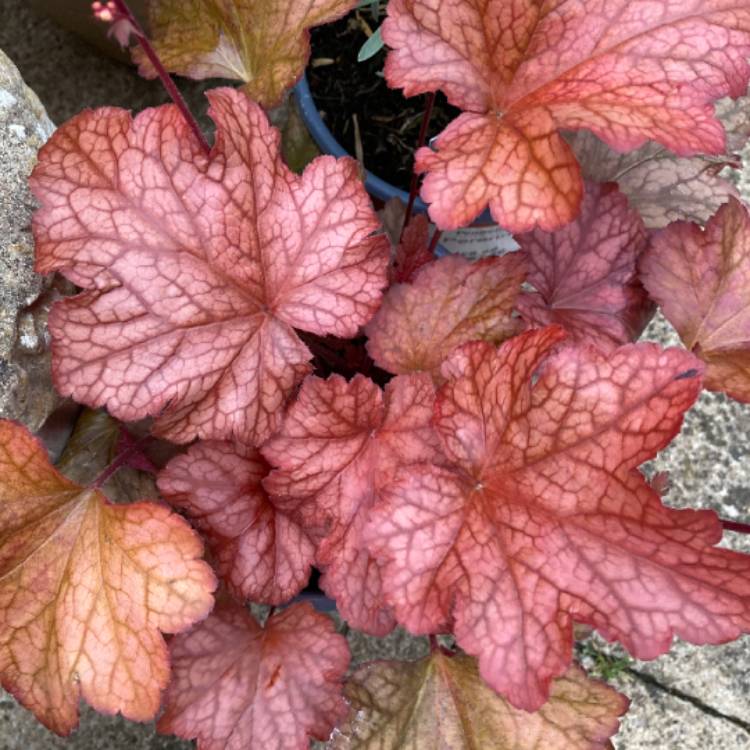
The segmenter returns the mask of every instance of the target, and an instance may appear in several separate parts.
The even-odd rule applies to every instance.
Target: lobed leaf
[[[628,200],[613,184],[599,185],[588,183],[578,219],[551,234],[538,230],[515,237],[528,259],[529,274],[527,280],[537,291],[521,293],[517,305],[522,317],[531,325],[541,327],[555,322],[566,328],[574,339],[583,343],[590,341],[607,350],[637,338],[650,318],[652,307],[637,277],[637,260],[646,248],[647,234],[639,214],[628,207]]]
[[[738,196],[738,190],[728,177],[721,176],[725,167],[737,165],[737,160],[729,156],[705,156],[679,157],[660,144],[649,143],[634,151],[622,154],[611,149],[593,135],[585,131],[579,131],[569,141],[576,154],[585,178],[599,182],[616,182],[620,190],[626,195],[631,206],[641,215],[646,227],[653,229],[661,228],[676,220],[685,219],[703,223],[731,196]]]
[[[298,178],[279,159],[279,137],[257,105],[232,89],[218,89],[208,94],[217,128],[216,143],[207,159],[178,110],[173,105],[147,110],[133,119],[123,110],[106,108],[82,113],[60,128],[43,148],[30,182],[42,206],[33,217],[38,272],[60,271],[85,291],[54,306],[48,323],[53,337],[53,374],[58,391],[90,406],[106,405],[111,414],[127,421],[158,414],[153,431],[175,442],[189,442],[196,437],[260,444],[277,428],[285,401],[310,368],[310,353],[293,329],[345,337],[354,335],[379,306],[389,252],[386,238],[369,235],[379,226],[353,160],[320,157]]]
[[[78,724],[78,706],[81,696],[97,710],[141,721],[151,720],[159,709],[160,693],[169,680],[168,650],[159,631],[176,634],[207,615],[213,603],[214,578],[208,565],[199,559],[203,549],[199,538],[182,519],[162,506],[145,502],[128,505],[111,505],[100,491],[81,487],[62,476],[50,464],[43,446],[18,424],[0,420],[0,678],[2,685],[54,732],[67,735]]]
[[[480,339],[499,343],[519,331],[519,321],[510,316],[526,274],[526,264],[518,253],[473,262],[456,255],[443,257],[423,267],[411,284],[396,284],[389,289],[379,310],[365,329],[368,339],[367,349],[376,364],[392,373],[425,371],[437,376],[443,361],[453,348],[468,341]]]
[[[157,725],[158,731],[197,740],[198,750],[246,750],[251,747],[266,750],[307,750],[309,737],[326,739],[335,723],[346,710],[342,695],[342,683],[349,664],[349,650],[346,639],[334,632],[333,622],[324,615],[316,613],[309,604],[295,604],[273,615],[262,629],[247,610],[228,599],[219,602],[213,613],[201,625],[169,642],[174,676],[165,696],[165,709]]]
[[[552,684],[550,699],[539,711],[530,714],[512,707],[481,679],[475,659],[460,653],[450,657],[438,652],[416,662],[376,661],[361,666],[350,677],[344,690],[350,709],[346,721],[334,731],[328,747],[332,750],[479,750],[484,747],[499,750],[596,750],[611,747],[607,739],[618,731],[618,717],[625,712],[628,702],[625,697],[603,683],[589,679],[579,667],[572,667]]]
[[[750,629],[750,557],[712,546],[721,540],[722,526],[713,512],[669,509],[636,468],[670,442],[700,390],[702,365],[691,353],[650,344],[626,345],[606,355],[593,347],[567,346],[550,355],[564,335],[558,327],[518,335],[497,349],[485,342],[472,342],[456,350],[443,367],[447,381],[436,397],[435,425],[447,455],[458,468],[427,465],[404,468],[381,494],[384,500],[373,509],[364,535],[370,550],[384,566],[384,593],[399,622],[415,633],[444,632],[451,627],[461,648],[478,657],[482,676],[515,707],[536,710],[548,699],[551,679],[563,673],[571,661],[572,621],[593,625],[608,640],[619,639],[637,658],[649,659],[667,651],[674,635],[698,644],[727,642]]]
[[[307,584],[314,555],[314,547],[304,528],[275,506],[263,488],[262,481],[270,469],[257,450],[227,443],[207,442],[193,445],[186,454],[174,458],[159,475],[158,486],[165,499],[185,512],[204,536],[215,559],[222,578],[238,598],[274,605],[282,604],[293,598]]]
[[[394,627],[394,619],[382,599],[383,582],[380,567],[365,549],[361,537],[362,528],[381,487],[393,476],[398,466],[423,461],[439,460],[439,448],[431,423],[435,389],[427,376],[398,376],[386,386],[385,392],[364,376],[358,374],[349,382],[336,374],[324,380],[313,376],[305,381],[278,434],[263,446],[263,454],[276,468],[265,481],[265,486],[276,506],[295,512],[300,522],[317,540],[316,564],[325,572],[319,584],[327,594],[336,599],[339,612],[354,627],[376,635],[384,635]]]
[[[737,189],[728,176],[722,176],[726,167],[738,167],[739,155],[750,135],[750,97],[744,96],[734,101],[726,99],[717,102],[716,111],[725,129],[727,141],[726,153],[714,156],[701,154],[690,157],[678,156],[659,144],[650,142],[630,153],[620,153],[610,148],[590,132],[584,131],[569,134],[566,139],[573,149],[586,179],[601,182],[616,182],[619,188],[627,197],[631,207],[637,210],[649,229],[663,228],[673,221],[684,219],[704,224],[729,197],[739,197]]]
[[[677,222],[656,234],[641,262],[641,274],[645,287],[677,330],[685,346],[706,362],[705,388],[721,391],[740,401],[750,402],[750,311],[746,300],[750,283],[750,214],[745,206],[732,197],[709,221],[705,229],[687,222]]]
[[[416,171],[426,173],[420,195],[430,204],[429,214],[442,230],[468,225],[487,205],[496,221],[511,232],[558,228],[576,217],[584,187],[575,155],[558,131],[588,129],[617,151],[634,150],[652,139],[680,155],[725,153],[724,132],[711,103],[724,96],[745,94],[750,76],[750,8],[741,0],[687,0],[683,2],[612,0],[608,2],[557,0],[545,3],[522,0],[391,0],[381,34],[390,49],[384,72],[390,86],[402,88],[407,97],[440,89],[463,113],[442,132],[431,149],[421,148],[416,157]]]
[[[218,78],[242,81],[245,93],[267,109],[280,103],[285,91],[301,77],[310,55],[309,28],[334,21],[353,8],[357,0],[306,0],[302,2],[286,0],[151,0],[149,4],[149,22],[152,34],[151,40],[162,62],[169,71],[195,79]],[[139,73],[148,78],[155,78],[157,73],[139,46],[133,49],[133,58],[139,66]]]

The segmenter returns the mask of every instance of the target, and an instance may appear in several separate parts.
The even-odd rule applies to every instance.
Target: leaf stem
[[[750,534],[750,524],[736,522],[720,519],[724,530],[732,531],[746,534]]]
[[[442,234],[442,230],[441,230],[436,227],[431,239],[428,249],[429,254],[434,254],[435,249]]]
[[[425,107],[421,126],[416,147],[415,152],[424,145],[429,124],[436,96],[434,91],[427,94],[425,102]],[[413,165],[409,197],[400,234],[399,241],[402,237],[405,229],[408,224],[411,217],[418,187],[418,177]]]
[[[134,440],[128,444],[100,474],[95,479],[89,486],[90,489],[95,490],[100,489],[108,480],[112,476],[124,465],[129,458],[141,448],[144,443],[152,438],[148,434],[138,440]]]
[[[156,71],[158,76],[172,100],[178,108],[199,142],[206,155],[210,154],[210,147],[196,120],[176,85],[164,66],[155,50],[149,41],[142,27],[125,0],[113,0],[119,14],[126,18],[131,25],[132,31],[141,47]]]

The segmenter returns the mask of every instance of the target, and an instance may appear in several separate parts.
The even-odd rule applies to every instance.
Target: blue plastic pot
[[[303,75],[294,89],[300,112],[307,128],[322,152],[334,156],[352,156],[335,138],[321,118],[307,82],[307,76]],[[503,248],[505,252],[519,248],[511,236],[499,228],[490,215],[489,209],[485,209],[474,221],[468,231],[481,232],[483,228],[489,227],[490,234],[494,235],[490,241],[492,247]],[[368,193],[384,203],[392,198],[399,198],[404,203],[409,203],[409,193],[394,186],[365,169],[365,187]],[[441,240],[434,253],[439,256],[451,252],[462,252],[455,243],[455,237],[461,235],[466,237],[467,229],[460,229],[454,232],[449,232],[443,235],[446,243]],[[418,197],[414,202],[414,211],[419,214],[428,211],[425,203]],[[451,247],[445,247],[450,236]]]
[[[351,155],[340,145],[321,118],[313,98],[305,74],[294,88],[295,94],[301,115],[310,133],[320,149],[325,153],[338,157]],[[399,198],[405,205],[408,201],[409,194],[378,177],[366,169],[365,185],[369,194],[384,202],[394,197]],[[414,205],[414,210],[418,212],[425,212],[427,208],[418,196]]]
[[[301,115],[310,133],[322,152],[338,157],[351,156],[335,138],[322,119],[313,98],[304,73],[294,90]],[[409,193],[390,184],[365,169],[365,186],[369,194],[384,202],[395,197],[399,198],[404,204],[408,203]],[[468,231],[481,232],[483,228],[491,227],[490,233],[500,235],[491,246],[500,248],[505,243],[505,252],[518,247],[510,235],[499,229],[486,209],[473,223]],[[448,248],[442,241],[437,245],[436,252],[438,256],[451,252],[460,252],[455,244]],[[427,212],[427,205],[417,196],[414,205],[414,212]],[[447,242],[448,235],[454,237],[468,230],[458,230],[443,235]]]

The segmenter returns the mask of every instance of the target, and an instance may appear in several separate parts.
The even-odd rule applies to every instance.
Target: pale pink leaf
[[[200,559],[203,549],[200,539],[181,518],[160,504],[145,502],[113,505],[98,489],[82,487],[63,476],[50,464],[44,446],[20,425],[0,419],[0,684],[35,714],[47,728],[64,736],[76,728],[81,697],[103,714],[120,714],[135,721],[151,721],[159,709],[161,693],[170,678],[167,648],[161,633],[177,633],[205,617],[212,607],[216,581],[208,565]]]
[[[478,671],[476,660],[462,653],[447,655],[438,650],[419,661],[375,661],[359,666],[348,680],[344,693],[351,707],[346,721],[333,732],[330,750],[500,750],[604,750],[612,747],[608,739],[618,731],[619,717],[627,710],[628,700],[605,684],[588,678],[580,668],[572,667],[553,684],[549,701],[538,712],[530,713],[512,707],[483,681]]]
[[[705,387],[711,390],[722,391],[741,401],[750,402],[750,309],[748,305],[748,290],[750,286],[750,211],[736,199],[731,199],[709,221],[705,229],[687,222],[676,222],[655,235],[640,265],[643,282],[652,298],[659,303],[666,317],[676,328],[686,346],[707,363]]]
[[[514,253],[473,262],[457,255],[443,257],[422,268],[411,284],[398,284],[391,287],[385,295],[382,306],[365,329],[368,336],[368,351],[377,365],[393,373],[425,371],[438,377],[441,363],[454,347],[477,338],[498,343],[518,332],[520,320],[511,316],[526,273],[525,261],[521,255]]]
[[[389,272],[391,284],[412,281],[417,272],[435,258],[429,247],[429,222],[425,214],[419,214],[412,217],[409,223],[404,230],[402,236],[393,249]]]
[[[736,158],[728,155],[724,156],[698,155],[690,157],[679,157],[661,145],[651,142],[634,151],[623,154],[613,150],[589,132],[579,130],[569,141],[576,154],[586,179],[601,182],[615,182],[641,216],[646,227],[652,229],[661,228],[673,221],[683,219],[705,222],[728,197],[738,195],[737,189],[728,176],[721,176],[726,166],[737,166]]]
[[[310,55],[310,27],[332,22],[350,10],[356,0],[148,0],[150,38],[162,63],[168,70],[195,79],[220,78],[241,81],[245,93],[267,109],[279,105],[285,91],[301,77]],[[140,47],[133,47],[133,56],[141,74],[150,79],[158,75],[152,63]]]
[[[635,1],[625,0],[532,3],[527,0],[391,0],[381,35],[390,49],[384,72],[390,86],[402,88],[407,96],[439,90],[465,112],[439,135],[432,150],[424,147],[417,154],[416,171],[426,172],[421,195],[430,205],[430,217],[444,230],[469,224],[487,205],[498,223],[513,232],[557,228],[574,219],[583,193],[580,172],[575,156],[557,131],[588,129],[619,152],[635,149],[652,139],[682,156],[700,153],[721,154],[725,148],[724,130],[714,114],[712,103],[724,96],[744,95],[750,78],[750,7],[742,0]]]
[[[91,406],[106,405],[111,414],[128,421],[156,414],[155,433],[181,443],[198,437],[260,443],[277,428],[285,401],[309,369],[310,353],[293,329],[352,337],[377,309],[385,279],[388,251],[386,238],[369,236],[379,226],[353,160],[320,157],[298,178],[280,160],[278,132],[271,128],[261,109],[239,92],[222,88],[208,94],[217,128],[216,144],[207,158],[177,109],[171,105],[145,111],[133,119],[123,110],[107,108],[85,112],[63,125],[44,147],[30,182],[41,205],[34,218],[38,271],[60,271],[86,291],[57,304],[50,315],[55,383],[59,391]]]
[[[726,167],[737,167],[741,164],[739,155],[750,135],[750,97],[744,96],[736,100],[723,99],[716,103],[716,113],[725,128],[727,141],[725,153],[718,155],[677,156],[662,145],[650,142],[630,153],[619,153],[608,146],[590,132],[584,131],[569,134],[567,139],[575,152],[585,178],[599,182],[616,182],[619,188],[628,198],[630,205],[639,212],[647,228],[663,228],[673,221],[683,219],[703,223],[730,197],[738,197],[738,190],[726,172]]]

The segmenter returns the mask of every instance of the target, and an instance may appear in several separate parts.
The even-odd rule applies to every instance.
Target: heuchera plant
[[[750,631],[750,557],[719,547],[723,522],[711,511],[669,509],[638,468],[669,443],[704,386],[750,401],[750,215],[717,169],[734,161],[747,127],[731,119],[729,145],[712,103],[745,93],[750,77],[750,6],[743,0],[548,0],[390,0],[382,34],[389,48],[384,75],[407,95],[443,91],[463,112],[414,162],[436,231],[418,214],[384,233],[352,159],[317,158],[298,176],[281,160],[279,135],[263,113],[300,74],[308,54],[307,28],[347,12],[354,0],[152,2],[153,47],[123,1],[93,4],[122,42],[134,35],[143,72],[158,74],[178,98],[164,67],[198,77],[231,76],[245,85],[208,92],[216,134],[210,147],[182,100],[135,116],[114,107],[84,112],[61,126],[42,150],[30,182],[40,205],[33,222],[39,273],[60,272],[81,291],[56,303],[49,318],[55,383],[61,394],[110,415],[86,415],[57,469],[42,444],[18,424],[0,421],[0,679],[50,730],[66,735],[77,725],[80,696],[100,711],[157,722],[158,730],[197,740],[201,749],[304,749],[311,738],[328,739],[330,748],[496,748],[569,750],[607,747],[628,701],[572,664],[573,624],[587,624],[644,660],[665,653],[675,635],[696,644],[724,642]],[[331,618],[296,600],[314,569],[348,626],[381,637],[398,625],[429,638],[430,654],[416,662],[376,661],[349,670],[349,647]],[[519,252],[477,261],[432,255],[441,230],[465,226],[488,204],[497,222],[517,233]],[[686,349],[634,343],[656,304],[674,324]],[[154,472],[161,464],[151,500],[142,501],[118,475]],[[166,463],[152,452],[158,437],[177,445]],[[272,606],[257,620],[248,602]]]

